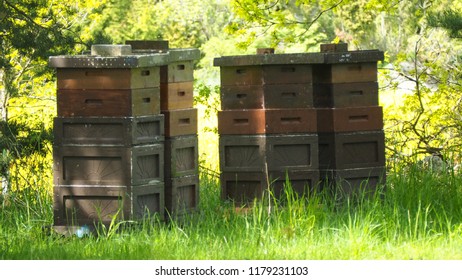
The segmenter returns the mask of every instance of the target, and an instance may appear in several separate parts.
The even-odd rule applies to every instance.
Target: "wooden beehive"
[[[137,145],[161,143],[164,139],[164,115],[151,115],[153,116],[133,117],[56,117],[54,120],[54,143],[56,146],[69,145],[103,145],[124,146],[128,147]]]

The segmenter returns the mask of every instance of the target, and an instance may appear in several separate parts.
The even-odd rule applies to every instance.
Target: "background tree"
[[[47,0],[34,1],[0,0],[0,120],[1,136],[0,147],[2,151],[0,162],[0,168],[3,189],[9,183],[9,171],[14,160],[38,152],[47,153],[44,143],[51,139],[51,126],[46,126],[47,122],[52,123],[48,115],[44,118],[35,111],[37,102],[42,102],[39,110],[47,110],[47,106],[43,106],[46,101],[54,98],[55,93],[51,90],[45,90],[53,79],[52,70],[46,66],[49,56],[78,51],[78,45],[83,42],[75,29],[86,19],[85,15],[98,5],[96,1],[76,1],[72,3]],[[29,115],[27,110],[32,110],[34,114]],[[11,115],[11,110],[17,112]],[[18,108],[23,110],[18,113]]]
[[[462,10],[461,1],[431,0],[390,1],[376,0],[360,0],[356,1],[338,0],[313,1],[307,0],[281,1],[275,0],[265,1],[235,0],[231,4],[238,18],[234,20],[229,30],[238,36],[245,34],[249,41],[244,41],[248,46],[260,37],[271,37],[271,44],[285,51],[289,50],[304,51],[318,51],[317,45],[322,42],[329,42],[335,39],[349,43],[350,49],[366,49],[377,48],[386,51],[386,60],[379,65],[380,69],[381,102],[385,110],[385,125],[390,159],[405,160],[413,158],[408,156],[435,154],[440,156],[454,152],[462,143],[460,109],[460,86],[461,82],[460,51],[461,46],[460,41],[451,39],[460,36],[460,13],[456,12]],[[443,27],[450,31],[446,32],[434,27]],[[444,10],[450,6],[452,10]]]

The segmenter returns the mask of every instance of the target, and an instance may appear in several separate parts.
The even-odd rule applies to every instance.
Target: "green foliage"
[[[451,9],[447,9],[442,12],[434,13],[430,14],[428,20],[430,25],[436,27],[441,27],[449,31],[451,37],[462,39],[462,14],[460,11],[456,11]]]
[[[54,89],[52,69],[46,67],[49,56],[72,52],[80,50],[77,46],[83,42],[78,33],[80,24],[84,25],[87,19],[86,14],[98,6],[100,1],[84,1],[62,2],[49,0],[31,1],[3,0],[0,5],[0,117],[2,138],[1,143],[2,155],[0,176],[9,183],[18,182],[13,176],[21,174],[19,165],[24,163],[24,159],[36,158],[30,155],[49,153],[50,149],[44,149],[51,140],[51,126],[52,118],[55,114]],[[23,172],[30,166],[24,166]],[[35,165],[29,161],[25,160],[28,164]],[[17,170],[12,173],[10,169]]]
[[[318,47],[319,42],[330,41],[328,38],[333,36],[333,30],[330,23],[332,18],[324,15],[332,15],[332,10],[340,3],[332,1],[260,1],[236,0],[231,2],[236,16],[226,30],[231,34],[240,38],[240,47],[245,49],[251,46],[260,47],[276,47],[282,50],[289,48],[295,44],[301,44],[299,51],[306,51],[314,47]],[[258,44],[258,40],[262,41],[262,37],[265,45]]]
[[[108,0],[92,17],[95,19],[91,28],[85,31],[93,33],[92,37],[98,38],[102,41],[123,44],[126,40],[135,39],[139,40],[143,39],[147,39],[151,40],[160,39],[168,40],[171,47],[199,47],[207,41],[220,33],[224,25],[228,20],[228,14],[226,1],[204,0],[182,1],[183,0],[161,1],[137,0],[112,1]]]

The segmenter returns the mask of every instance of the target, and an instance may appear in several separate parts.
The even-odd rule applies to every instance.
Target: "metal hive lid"
[[[368,50],[364,51],[356,51],[334,52],[308,53],[278,54],[265,54],[233,56],[224,56],[214,59],[214,66],[231,66],[272,65],[295,64],[334,64],[349,63],[372,62],[380,61],[384,59],[384,52],[377,50]]]
[[[63,56],[55,56],[49,58],[49,66],[56,68],[136,68],[157,66],[168,65],[168,54],[153,54],[151,55],[131,55],[115,57],[87,56],[89,55]]]

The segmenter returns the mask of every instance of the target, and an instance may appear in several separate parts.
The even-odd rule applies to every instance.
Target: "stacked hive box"
[[[164,119],[160,112],[160,67],[168,63],[168,54],[134,55],[129,45],[94,45],[91,55],[50,57],[50,66],[57,68],[57,91],[58,113],[54,123],[54,133],[55,141],[53,149],[54,167],[54,223],[56,230],[70,231],[74,226],[87,225],[92,226],[100,222],[108,225],[114,217],[118,220],[139,219],[148,213],[164,215]]]
[[[276,55],[266,49],[260,54],[215,58],[215,66],[220,66],[222,111],[218,114],[218,127],[220,135],[220,159],[222,194],[223,198],[245,203],[261,195],[266,187],[272,183],[276,195],[280,194],[286,172],[296,192],[303,193],[320,182],[332,189],[339,186],[347,193],[365,187],[372,189],[384,179],[385,164],[382,108],[378,104],[377,61],[383,60],[383,52],[374,50],[348,52],[346,43],[321,45],[321,53],[281,54]]]
[[[199,197],[198,154],[197,119],[197,109],[193,107],[193,84],[194,80],[193,73],[194,61],[201,57],[198,49],[169,49],[167,41],[127,41],[136,52],[146,53],[151,52],[169,52],[169,65],[162,66],[160,72],[160,109],[165,118],[165,202],[167,215],[181,215],[193,211],[197,208]]]
[[[319,162],[321,179],[330,187],[340,187],[343,193],[349,194],[356,190],[363,189],[374,190],[377,184],[385,180],[385,155],[382,109],[378,103],[377,61],[383,59],[383,53],[378,51],[360,51],[348,52],[346,44],[327,44],[320,47],[326,59],[324,64],[317,65],[313,73],[314,87],[314,104],[317,109],[319,144]]]
[[[316,112],[313,106],[312,66],[306,63],[306,59],[297,55],[274,55],[271,50],[265,49],[255,55],[216,58],[214,62],[215,66],[220,66],[221,80],[221,110],[218,115],[218,121],[222,198],[232,200],[239,205],[246,204],[261,196],[270,185],[277,198],[281,194],[287,175],[295,191],[301,195],[318,183],[319,178],[318,163],[318,138],[316,134]]]

